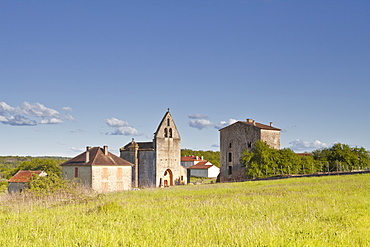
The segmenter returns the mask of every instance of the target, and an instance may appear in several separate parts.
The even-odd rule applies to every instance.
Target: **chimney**
[[[90,156],[89,151],[91,148],[92,147],[88,146],[86,147],[85,158],[85,163],[88,163],[89,161]]]
[[[201,160],[203,160],[203,156],[201,156]]]
[[[247,119],[248,124],[249,123],[252,123],[253,121],[253,119]]]
[[[256,124],[255,120],[252,120],[253,125],[255,126]]]
[[[108,146],[104,146],[103,145],[104,155],[108,155]]]
[[[270,127],[273,127],[273,122],[270,122]]]

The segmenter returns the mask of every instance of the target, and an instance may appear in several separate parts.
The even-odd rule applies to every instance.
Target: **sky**
[[[73,157],[84,151],[87,146],[108,146],[110,152],[119,155],[119,149],[135,138],[136,141],[151,141],[158,125],[169,107],[180,134],[182,148],[219,151],[219,129],[236,121],[245,121],[248,117],[262,124],[272,123],[281,130],[281,148],[291,148],[297,153],[328,147],[337,142],[370,149],[370,98],[370,1],[364,0],[195,0],[178,1],[174,0],[103,1],[89,0],[40,1],[0,1],[0,155]]]

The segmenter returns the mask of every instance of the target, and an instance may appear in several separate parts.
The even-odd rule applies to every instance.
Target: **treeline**
[[[302,174],[310,174],[320,172],[328,172],[362,170],[370,169],[370,153],[362,147],[350,147],[350,145],[338,143],[329,148],[315,150],[310,154],[299,155],[287,148],[279,150],[271,148],[263,141],[257,141],[254,148],[250,151],[246,150],[243,154],[240,162],[246,166],[246,174],[248,178],[261,178],[281,175]]]
[[[202,155],[204,159],[208,161],[214,165],[218,167],[220,167],[220,152],[218,151],[197,151],[189,149],[182,149],[181,152],[181,156],[188,156],[190,155],[202,157]]]
[[[68,160],[68,158],[60,157],[32,157],[26,156],[28,157],[12,156],[0,156],[0,178],[7,179],[11,177],[20,170],[42,170],[48,173],[53,173],[57,175],[61,175],[61,169],[58,165]]]

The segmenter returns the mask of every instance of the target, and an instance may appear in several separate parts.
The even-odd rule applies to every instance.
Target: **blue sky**
[[[299,1],[259,0],[219,1],[215,0],[193,1],[64,1],[0,1],[0,130],[1,142],[0,155],[57,155],[73,157],[89,146],[108,145],[111,152],[118,154],[118,150],[134,138],[138,141],[149,141],[166,111],[169,107],[182,137],[182,148],[201,150],[219,150],[219,128],[236,120],[254,119],[261,123],[273,122],[275,126],[282,129],[280,145],[301,152],[329,146],[337,142],[370,149],[370,133],[366,128],[370,126],[369,101],[370,82],[370,1],[330,1],[303,0]]]

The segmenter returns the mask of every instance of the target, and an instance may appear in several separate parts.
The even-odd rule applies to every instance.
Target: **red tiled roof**
[[[183,156],[182,158],[181,156],[181,161],[185,162],[186,161],[207,161],[205,160],[200,158],[202,157],[197,156]],[[198,159],[196,158],[198,157]]]
[[[297,155],[302,156],[310,156],[313,154],[307,153],[296,153]]]
[[[43,172],[41,171],[37,171],[23,170],[19,170],[13,177],[8,180],[8,182],[15,182],[26,183],[30,182],[30,178],[31,179],[33,175],[39,175]]]
[[[106,156],[103,149],[99,147],[94,147],[89,149],[89,160],[86,164],[86,151],[75,157],[60,165],[63,166],[74,166],[79,165],[77,166],[84,165],[90,166],[95,165],[99,165],[110,166],[108,165],[117,166],[133,166],[133,164],[109,152]]]
[[[200,162],[195,165],[189,167],[188,169],[208,169],[214,165],[210,164],[212,165],[205,165],[209,162],[207,161],[202,161],[204,162]]]

